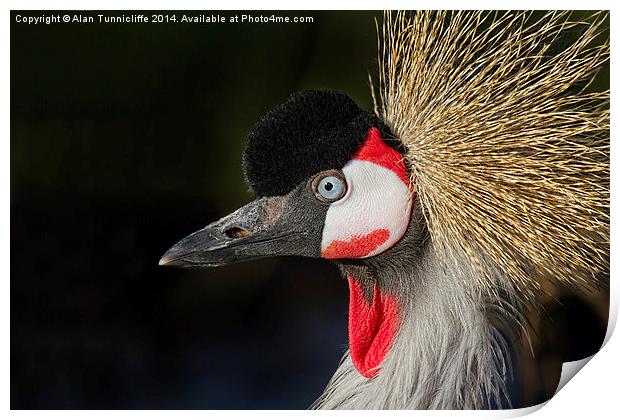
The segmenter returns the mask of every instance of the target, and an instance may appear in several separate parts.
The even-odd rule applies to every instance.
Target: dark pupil
[[[325,190],[330,191],[333,189],[333,184],[331,182],[327,182],[324,186]]]

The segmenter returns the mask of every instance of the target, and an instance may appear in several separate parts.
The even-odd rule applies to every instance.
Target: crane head
[[[393,138],[387,127],[373,114],[362,110],[346,95],[331,91],[306,91],[294,95],[262,118],[248,137],[243,162],[246,179],[256,199],[229,215],[186,237],[171,248],[161,259],[160,265],[191,266],[215,266],[270,256],[294,255],[332,259],[362,259],[378,255],[390,248],[402,238],[408,228],[412,204],[412,194],[409,176],[399,141]]]
[[[399,302],[373,276],[360,272],[360,267],[389,253],[404,237],[412,221],[413,193],[402,145],[376,115],[362,110],[346,95],[330,91],[307,91],[296,94],[262,118],[248,137],[243,158],[243,165],[247,181],[256,199],[227,216],[187,236],[167,251],[159,264],[186,267],[209,267],[271,256],[301,256],[323,258],[335,261],[347,275],[350,290],[349,315],[349,346],[353,363],[362,376],[370,377],[378,372],[380,363],[386,355],[398,329],[400,310]]]

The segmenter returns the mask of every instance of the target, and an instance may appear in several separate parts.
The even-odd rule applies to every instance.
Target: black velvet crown
[[[269,112],[257,123],[248,137],[243,157],[243,167],[247,181],[252,191],[257,197],[282,195],[288,193],[299,184],[319,172],[329,169],[341,169],[352,157],[362,144],[370,128],[377,127],[381,132],[384,139],[391,137],[387,128],[375,114],[360,109],[351,98],[339,92],[324,90],[311,90],[293,94],[286,101]]]

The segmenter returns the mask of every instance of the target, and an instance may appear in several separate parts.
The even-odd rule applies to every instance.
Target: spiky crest
[[[609,92],[588,92],[587,88],[609,58],[607,13],[599,12],[577,22],[570,12],[551,12],[540,14],[533,12],[423,12],[411,14],[386,12],[379,34],[379,102],[374,108],[408,149],[407,158],[412,169],[412,181],[418,195],[435,249],[442,258],[458,263],[464,254],[465,261],[481,274],[478,283],[466,286],[493,292],[498,285],[487,281],[489,267],[498,267],[513,281],[523,298],[534,300],[546,278],[583,289],[595,287],[609,275]]]

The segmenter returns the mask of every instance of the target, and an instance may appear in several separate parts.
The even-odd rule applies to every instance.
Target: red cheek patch
[[[404,160],[401,154],[389,146],[384,142],[378,129],[373,127],[369,131],[367,136],[363,144],[353,157],[352,159],[369,161],[393,171],[408,187],[410,184],[410,180]]]
[[[367,302],[360,283],[355,279],[348,275],[350,293],[349,312],[349,350],[354,365],[361,374],[369,379],[378,373],[379,366],[389,351],[399,326],[400,309],[396,298],[382,293],[375,283],[372,303]]]
[[[366,235],[362,236],[353,236],[350,240],[346,241],[334,240],[322,251],[322,257],[329,259],[356,258],[360,258],[364,257],[376,249],[388,240],[390,234],[387,229],[377,229]]]

